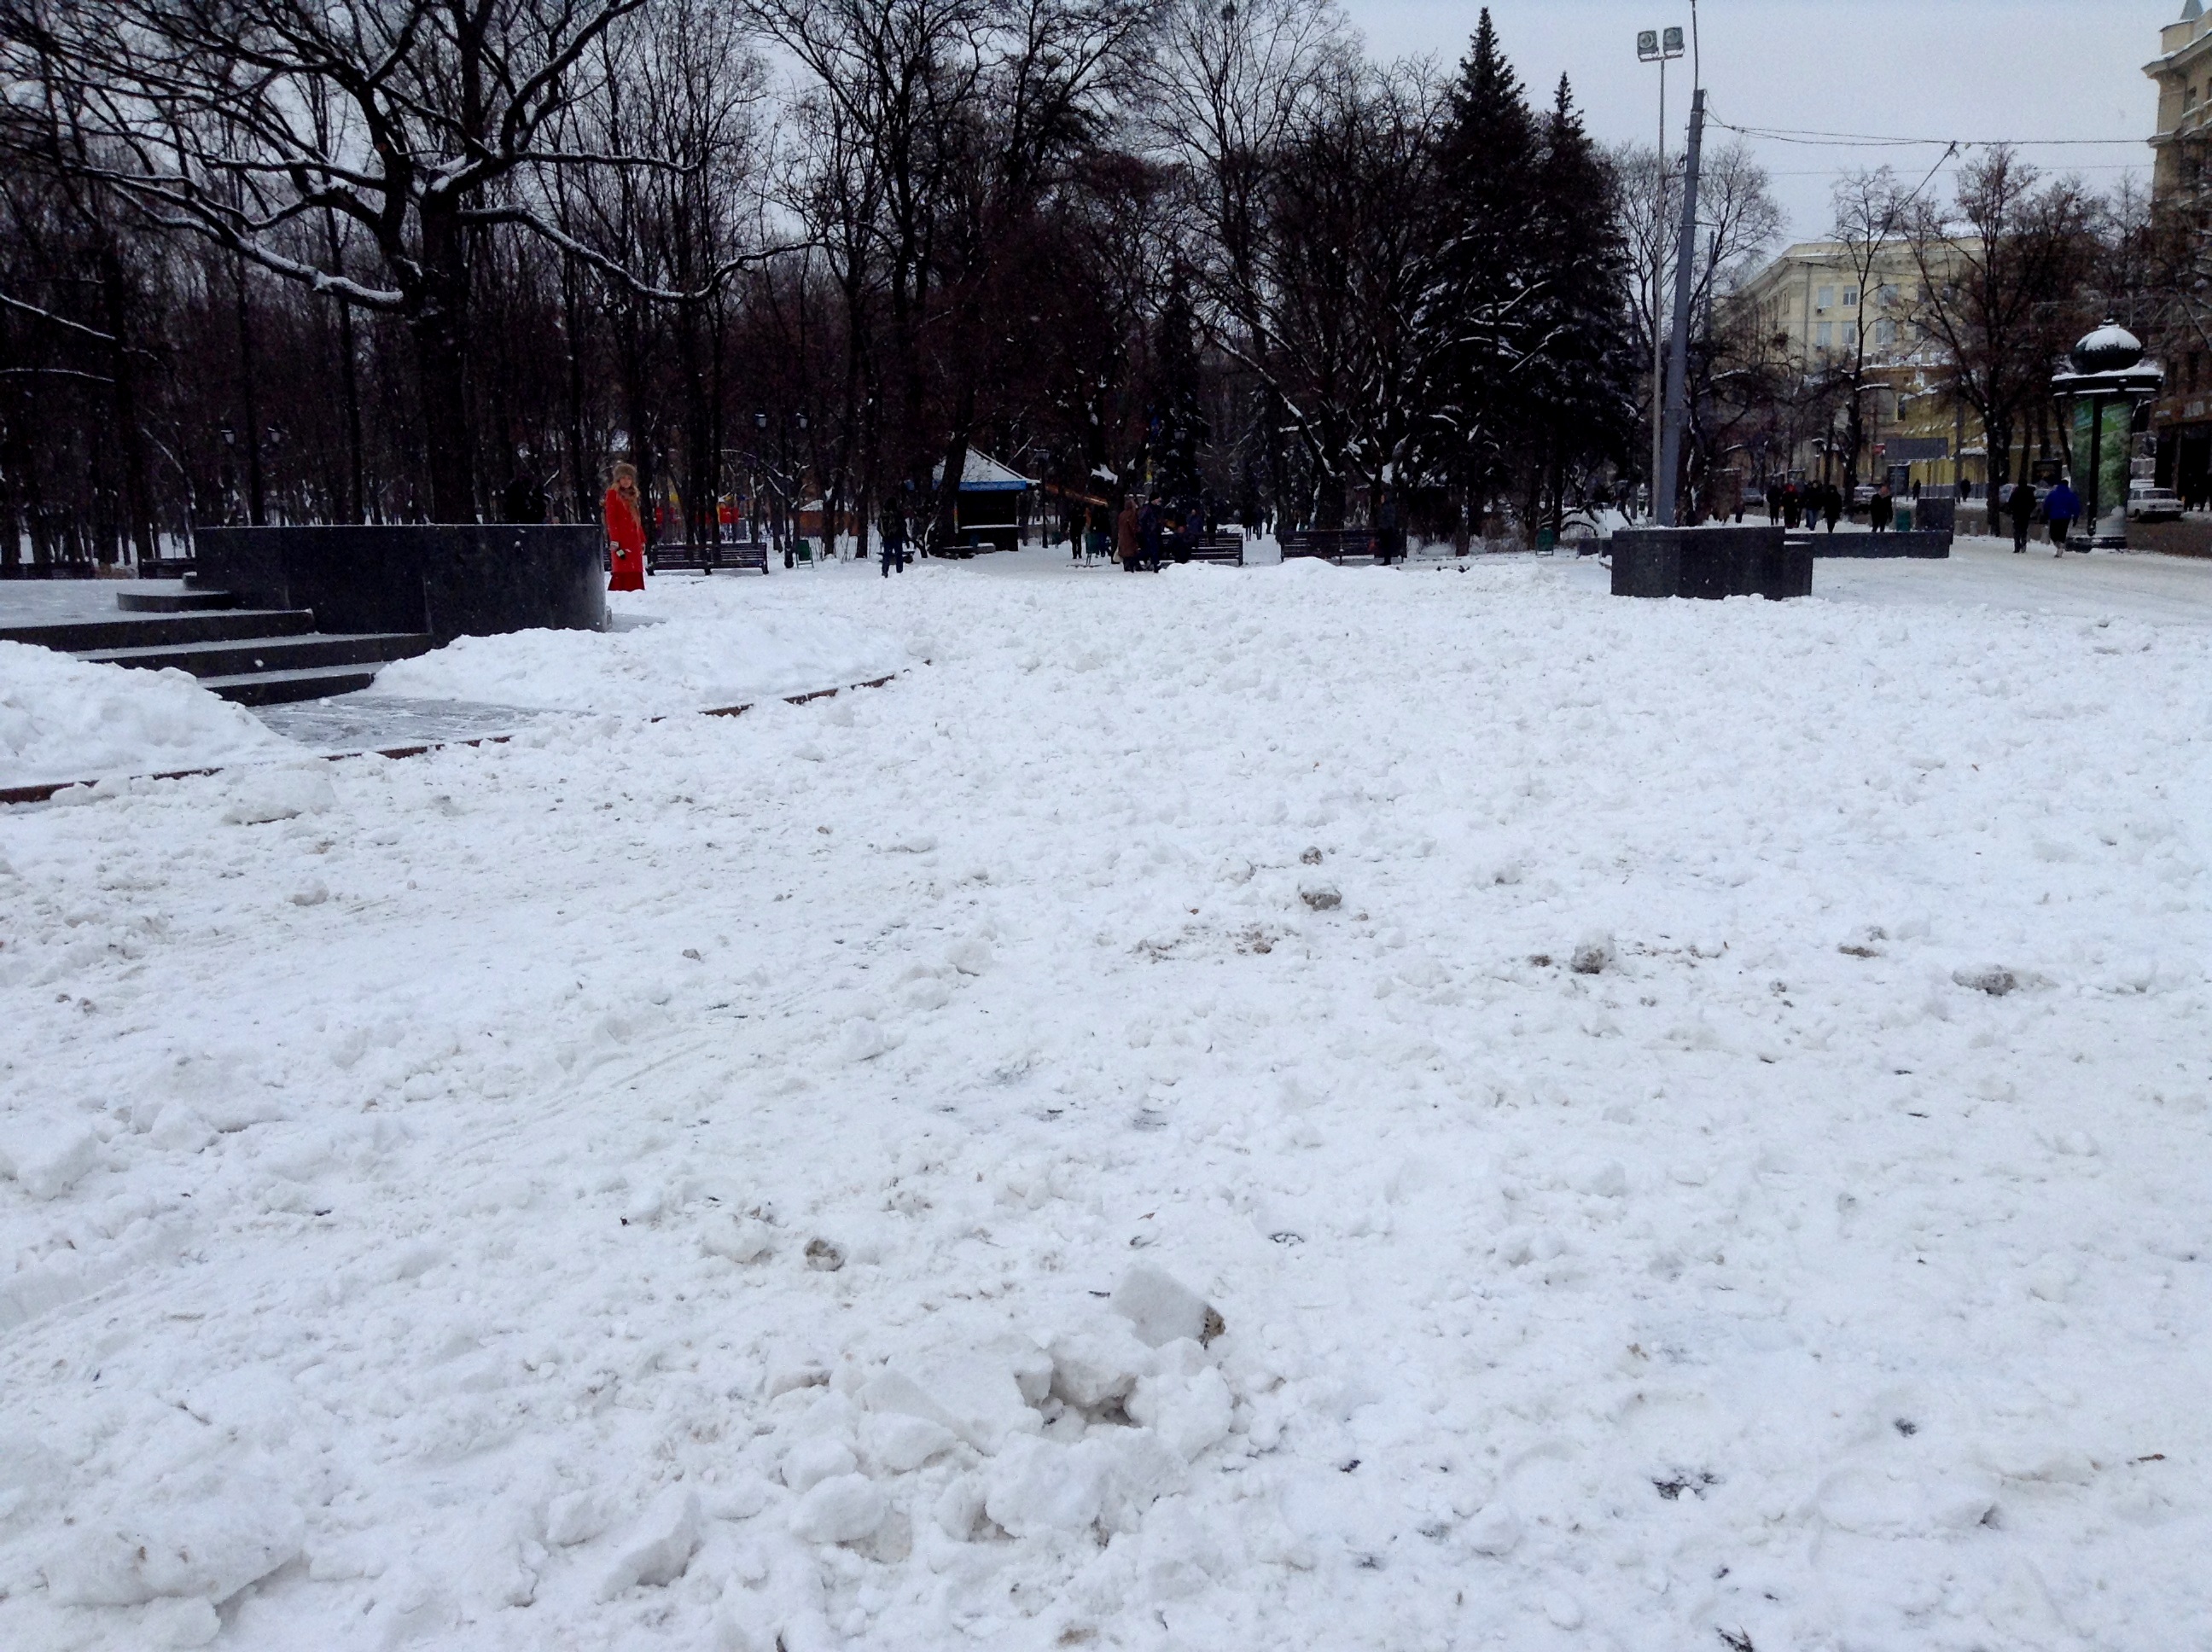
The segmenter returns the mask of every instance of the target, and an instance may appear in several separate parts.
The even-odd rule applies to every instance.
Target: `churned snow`
[[[174,670],[149,671],[88,664],[43,647],[0,640],[0,787],[85,780],[253,760],[297,750],[244,710],[204,690],[188,674]]]
[[[0,817],[0,1643],[10,1648],[1024,1649],[2173,1649],[2212,1643],[2212,1147],[2208,830],[2212,609],[2044,614],[2001,602],[2011,562],[1820,572],[1836,602],[1626,603],[1568,562],[1444,569],[1075,570],[1048,554],[651,592],[670,619],[526,668],[623,682],[613,655],[743,611],[901,639],[890,687],[732,719],[557,718],[503,745],[325,766],[327,789],[231,773]]]
[[[821,610],[815,574],[796,579],[727,574],[705,577],[673,575],[654,580],[647,592],[610,596],[620,629],[593,634],[545,630],[459,639],[427,654],[383,667],[372,694],[423,700],[453,700],[534,708],[652,715],[727,707],[874,680],[915,663],[913,647],[877,627]]]

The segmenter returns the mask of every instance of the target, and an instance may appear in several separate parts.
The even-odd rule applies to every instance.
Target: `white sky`
[[[1962,139],[2147,139],[2154,127],[2155,86],[2141,71],[2157,55],[2158,29],[2180,17],[2183,0],[1701,0],[1698,11],[1709,106],[1715,115],[1747,126]],[[1637,62],[1634,37],[1640,29],[1690,24],[1690,0],[1489,0],[1504,50],[1535,100],[1547,100],[1560,73],[1569,74],[1592,131],[1602,141],[1654,140],[1658,123],[1658,70]],[[1940,148],[1884,150],[1758,143],[1798,240],[1823,233],[1835,173],[1887,162],[1916,183],[1942,154]],[[1481,0],[1345,0],[1349,15],[1378,56],[1432,55],[1455,66],[1473,31]],[[2075,171],[2098,189],[2112,187],[2130,170],[2148,182],[2148,147],[2026,148],[2023,154],[2049,172]],[[1682,148],[1690,84],[1686,59],[1667,70],[1670,149]]]

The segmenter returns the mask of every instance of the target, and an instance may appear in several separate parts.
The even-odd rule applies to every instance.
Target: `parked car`
[[[2178,521],[2183,514],[2183,502],[2174,490],[2140,483],[2131,484],[2128,506],[2128,514],[2130,519],[2145,522]]]

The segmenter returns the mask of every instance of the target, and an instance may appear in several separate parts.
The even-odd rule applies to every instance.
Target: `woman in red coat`
[[[614,467],[612,484],[604,497],[604,523],[611,548],[611,591],[641,591],[644,590],[644,538],[639,504],[639,491],[635,468],[626,462]]]

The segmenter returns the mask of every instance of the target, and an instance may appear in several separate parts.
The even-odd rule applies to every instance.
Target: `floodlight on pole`
[[[1650,490],[1654,512],[1657,510],[1665,391],[1666,346],[1661,296],[1665,269],[1667,181],[1670,173],[1667,159],[1666,64],[1685,55],[1684,31],[1679,27],[1640,31],[1637,39],[1639,61],[1660,67],[1659,125],[1653,240],[1652,315],[1654,328],[1651,406],[1652,438]]]

